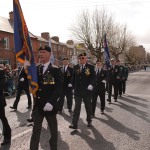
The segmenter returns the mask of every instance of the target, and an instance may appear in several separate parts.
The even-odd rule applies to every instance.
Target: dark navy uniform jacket
[[[95,77],[95,84],[94,89],[96,90],[105,89],[105,83],[101,82],[104,81],[107,77],[107,71],[103,69],[101,69],[100,73],[97,73]]]
[[[82,97],[81,96],[85,97],[92,96],[93,89],[92,91],[87,89],[89,85],[92,85],[94,89],[95,73],[94,66],[90,64],[88,64],[86,63],[82,72],[79,64],[74,66],[73,73],[73,79],[72,84],[73,82],[74,95],[78,96]]]
[[[62,89],[62,75],[60,69],[56,66],[49,64],[48,68],[46,70],[43,75],[43,69],[42,65],[40,65],[37,67],[37,71],[39,88],[37,92],[36,93],[36,97],[34,97],[34,105],[33,109],[37,107],[38,107],[39,112],[45,115],[57,114],[57,100],[60,96],[60,93]],[[50,103],[53,107],[52,111],[48,111],[44,112],[43,109],[46,103]]]
[[[4,70],[0,68],[0,109],[5,107],[6,105],[5,97],[4,96],[3,91],[6,83],[6,79],[5,72]]]
[[[62,66],[61,70],[63,77],[63,88],[68,88],[68,84],[72,84],[73,70],[74,69],[68,66],[65,72],[64,71]]]
[[[22,67],[19,73],[18,82],[18,89],[19,87],[23,88],[27,88],[28,87],[29,89],[29,82],[27,78],[27,74],[25,72],[24,67]],[[22,81],[20,81],[21,78],[25,79]]]

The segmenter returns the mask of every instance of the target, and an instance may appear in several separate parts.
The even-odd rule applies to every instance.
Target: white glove
[[[21,78],[20,81],[24,81],[24,78]]]
[[[91,85],[89,85],[87,89],[89,90],[93,90],[93,86]]]
[[[73,95],[74,93],[74,88],[72,91]]]
[[[24,68],[26,68],[26,66],[30,66],[30,62],[26,60],[25,60],[24,64]]]
[[[101,81],[106,84],[106,81],[105,80]]]
[[[68,84],[68,87],[72,87],[72,84]]]
[[[46,103],[46,104],[43,109],[45,111],[52,111],[53,107],[50,103]]]

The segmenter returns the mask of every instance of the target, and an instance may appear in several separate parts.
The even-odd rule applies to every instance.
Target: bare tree
[[[77,18],[77,19],[76,23],[71,26],[71,31],[76,40],[83,42],[84,42],[88,50],[90,50],[91,54],[98,58],[100,60],[103,54],[103,53],[101,50],[103,46],[103,37],[104,33],[107,33],[108,35],[109,31],[111,36],[112,34],[112,30],[111,29],[114,24],[114,20],[112,14],[110,17],[104,9],[102,10],[95,9],[91,14],[88,10],[85,10],[81,11]]]

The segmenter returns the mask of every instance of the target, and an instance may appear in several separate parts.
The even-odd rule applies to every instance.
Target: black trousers
[[[72,89],[73,88],[67,88],[63,89],[63,90],[58,102],[58,111],[62,111],[64,105],[65,95],[67,100],[67,105],[68,109],[72,109],[73,96]]]
[[[112,80],[114,81],[109,81],[108,84],[108,101],[112,102],[111,101],[112,91],[112,87],[114,87],[114,99],[117,100],[118,94],[118,89],[119,91],[118,85],[119,87],[119,81],[117,80]]]
[[[28,87],[24,87],[18,86],[17,90],[17,94],[16,99],[14,102],[13,107],[16,107],[16,109],[20,100],[20,97],[23,91],[25,91],[26,94],[28,99],[28,106],[31,106],[32,104],[31,98],[30,94],[29,89]]]
[[[123,80],[122,83],[122,90],[124,94],[126,91],[126,80]]]
[[[105,86],[102,88],[97,89],[93,92],[92,105],[92,115],[95,115],[95,113],[97,101],[98,95],[100,98],[100,107],[102,112],[105,108]]]
[[[121,79],[119,82],[118,80],[119,93],[120,97],[122,95],[123,91],[123,81]]]
[[[92,119],[91,121],[92,110],[92,106],[91,101],[92,97],[89,96],[81,97],[75,95],[75,106],[73,114],[72,123],[75,127],[76,126],[78,125],[78,122],[80,114],[82,101],[83,100],[85,107],[87,116],[86,121],[89,123],[91,123]]]
[[[58,131],[58,127],[57,123],[56,114],[52,115],[47,115],[41,114],[38,112],[38,108],[34,108],[32,112],[32,116],[34,124],[31,138],[30,145],[30,150],[38,150],[39,145],[40,137],[41,130],[44,117],[45,117],[48,123],[49,128],[51,136],[50,141],[49,139],[50,149],[53,150],[57,150],[57,145]]]
[[[0,118],[2,122],[3,127],[3,131],[4,139],[11,139],[11,129],[5,114],[5,108],[0,108]]]

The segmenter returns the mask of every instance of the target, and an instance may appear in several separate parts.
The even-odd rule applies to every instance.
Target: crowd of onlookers
[[[9,64],[3,65],[1,63],[1,67],[2,65],[6,75],[6,84],[4,92],[5,96],[12,96],[16,91],[18,80],[18,69],[17,68],[15,69],[11,69],[11,66]]]

